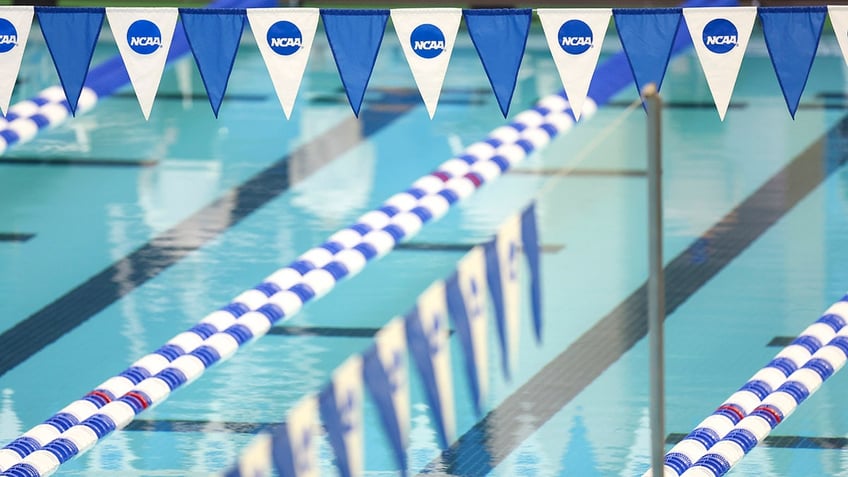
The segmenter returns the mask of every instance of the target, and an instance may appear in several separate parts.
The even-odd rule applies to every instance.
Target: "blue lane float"
[[[125,427],[140,413],[163,402],[176,390],[198,378],[208,368],[231,357],[240,347],[261,337],[274,325],[293,316],[307,303],[328,293],[338,281],[358,274],[368,262],[384,256],[398,243],[415,236],[424,224],[439,219],[456,203],[468,197],[485,184],[495,180],[508,169],[574,126],[574,120],[564,91],[541,99],[534,108],[517,114],[511,122],[492,131],[486,139],[470,145],[460,154],[444,162],[433,172],[416,180],[410,188],[389,198],[382,206],[365,214],[354,224],[335,233],[324,243],[307,251],[289,265],[274,272],[258,285],[240,294],[224,307],[209,314],[193,327],[177,335],[160,348],[138,360],[121,373],[106,380],[82,398],[73,402],[48,419],[0,449],[0,477],[43,476],[52,474],[65,462],[89,450],[102,438]],[[598,68],[581,116],[588,119],[596,113],[598,105],[605,103],[633,81],[625,54],[620,52]],[[93,107],[99,91],[112,92],[117,89],[110,81],[83,89],[79,108]],[[671,52],[678,54],[692,44],[686,33],[677,35]],[[692,1],[685,6],[705,6],[732,5],[733,1]],[[87,93],[93,96],[93,101],[83,99]]]

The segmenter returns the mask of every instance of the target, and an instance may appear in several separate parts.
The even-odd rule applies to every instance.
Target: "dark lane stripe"
[[[482,476],[487,474],[528,437],[590,384],[647,333],[647,283],[644,284],[488,414],[424,469],[422,473],[446,473],[467,476]],[[844,164],[848,147],[848,118],[843,118],[840,122],[771,178],[666,266],[666,308],[668,316],[739,255],[827,177]]]
[[[715,110],[716,107],[714,102],[704,101],[664,101],[662,106],[666,109],[685,109],[689,110],[696,109],[704,109]],[[624,108],[630,107],[633,103],[633,101],[609,101],[605,106]],[[744,102],[732,102],[728,105],[728,109],[743,109],[748,107],[748,103]]]
[[[288,326],[276,326],[270,328],[267,334],[281,336],[308,336],[331,337],[358,338],[372,338],[381,328],[354,328],[332,327],[310,327]]]
[[[785,347],[791,344],[796,338],[791,336],[776,336],[766,345],[769,347]]]
[[[512,174],[552,176],[566,176],[589,177],[646,177],[646,171],[639,169],[571,169],[555,168],[525,169],[517,168],[509,171]]]
[[[38,157],[2,157],[0,160],[0,165],[52,166],[83,166],[106,167],[150,167],[155,166],[160,162],[156,160],[128,160],[105,158],[68,158],[64,157],[60,158]]]
[[[202,433],[215,432],[220,432],[246,434],[255,434],[266,429],[273,427],[274,423],[229,422],[227,421],[204,421],[182,420],[133,420],[122,430],[131,431],[166,432],[198,432]]]
[[[276,326],[270,328],[267,334],[281,336],[307,336],[328,337],[351,338],[371,338],[377,334],[381,328],[372,328],[324,327],[309,327],[287,326]],[[452,328],[448,334],[453,335],[454,331]]]
[[[402,251],[437,251],[460,252],[468,252],[478,244],[455,243],[412,242],[405,242],[396,245],[395,250]],[[565,245],[555,244],[540,245],[541,253],[557,253],[564,249]]]
[[[343,122],[264,169],[239,186],[226,192],[216,200],[172,228],[157,236],[124,258],[118,261],[0,335],[0,376],[121,298],[222,233],[308,176],[324,165],[357,145],[413,108],[411,104],[407,107],[397,107],[387,110],[372,106],[363,110],[359,120],[352,118]]]
[[[25,242],[33,238],[36,234],[18,233],[4,233],[0,232],[0,242]]]
[[[821,450],[831,449],[836,450],[844,449],[848,444],[848,438],[844,437],[817,437],[769,435],[759,444],[766,447],[790,449],[795,448]],[[679,433],[671,433],[666,438],[666,443],[671,445],[676,444],[686,437],[687,434]]]
[[[208,102],[209,98],[207,94],[201,93],[196,93],[184,94],[180,92],[157,92],[156,96],[156,100],[175,100],[180,101],[188,99],[195,101]],[[227,93],[224,98],[225,102],[260,102],[269,100],[272,96],[263,94],[245,94],[235,93],[231,94]],[[137,98],[134,92],[130,91],[113,94],[110,98],[137,100]]]

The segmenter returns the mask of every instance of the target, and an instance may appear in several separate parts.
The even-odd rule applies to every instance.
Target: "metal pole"
[[[643,98],[647,102],[648,124],[647,131],[648,171],[649,251],[648,313],[650,404],[651,449],[652,477],[662,477],[664,473],[665,435],[664,368],[664,348],[663,325],[665,314],[665,300],[662,245],[663,241],[662,197],[662,155],[661,126],[662,102],[655,84],[651,83],[642,90]]]

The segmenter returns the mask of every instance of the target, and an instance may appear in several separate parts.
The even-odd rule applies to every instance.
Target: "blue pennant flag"
[[[375,345],[362,354],[363,380],[376,404],[385,432],[394,452],[397,464],[403,475],[406,475],[407,462],[406,449],[408,441],[410,422],[408,371],[406,361],[407,351],[405,335],[405,324],[403,318],[395,318],[375,335]]]
[[[659,91],[670,57],[672,48],[682,15],[680,8],[657,8],[653,9],[613,9],[613,16],[620,40],[634,76],[637,89],[640,95],[646,85],[654,83]]]
[[[794,118],[803,91],[816,53],[828,7],[760,7],[758,11],[763,27],[764,38],[783,94],[791,115]]]
[[[220,9],[180,8],[180,15],[188,42],[197,65],[215,116],[217,117],[226,89],[243,31],[246,12],[242,9]]]
[[[530,282],[531,302],[535,335],[538,344],[542,339],[541,291],[540,258],[540,250],[535,209],[535,203],[533,203],[522,212],[521,219],[521,232],[522,248],[527,261],[530,274]]]
[[[484,245],[487,284],[489,288],[495,313],[495,319],[501,350],[503,374],[509,380],[517,359],[520,329],[520,286],[519,273],[521,268],[519,258],[521,247],[521,216],[515,215],[505,221],[494,239]]]
[[[488,322],[485,254],[482,247],[476,246],[459,262],[456,273],[445,281],[447,306],[464,353],[466,372],[476,413],[481,417],[488,386],[488,363],[487,334]]]
[[[531,9],[465,9],[463,13],[469,34],[481,60],[504,117],[507,115],[516,84],[519,69],[524,53],[531,20]]]
[[[334,9],[321,9],[320,13],[329,44],[347,96],[354,113],[358,117],[363,98],[369,81],[383,37],[389,14],[388,9],[366,9],[356,10]]]
[[[336,457],[335,461],[341,477],[359,477],[362,473],[363,447],[363,436],[364,432],[362,415],[363,397],[362,386],[362,358],[357,355],[353,355],[334,372],[331,382],[319,394],[319,410],[327,432],[327,436]]]
[[[74,115],[99,35],[105,14],[105,8],[78,8],[36,7],[36,12],[42,33],[55,66],[72,114]]]
[[[317,398],[313,395],[307,395],[286,414],[286,421],[282,424],[273,428],[271,432],[271,455],[274,468],[280,477],[311,477],[317,475],[319,471],[318,452],[318,443],[321,431],[318,422],[318,407]]]
[[[455,433],[455,413],[450,359],[448,315],[444,283],[438,280],[420,296],[416,308],[407,315],[406,320],[408,345],[424,384],[425,392],[442,448],[447,449],[453,441]]]

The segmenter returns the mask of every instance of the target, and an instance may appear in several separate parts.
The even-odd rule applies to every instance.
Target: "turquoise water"
[[[68,305],[46,324],[71,319],[93,299],[73,291],[109,268],[102,292],[121,296],[48,345],[31,346],[32,355],[0,376],[0,443],[13,439],[314,246],[504,122],[469,40],[460,42],[451,62],[441,106],[430,121],[392,32],[387,32],[364,104],[384,122],[354,121],[323,36],[319,35],[292,119],[286,122],[255,45],[244,41],[218,119],[214,118],[191,59],[168,68],[149,122],[145,122],[129,90],[3,156],[20,161],[0,164],[0,233],[32,234],[28,240],[0,241],[0,332],[6,332],[54,302]],[[518,369],[511,383],[501,380],[492,335],[486,446],[468,451],[488,462],[459,475],[538,476],[640,476],[649,461],[647,346],[633,326],[601,336],[611,350],[635,340],[548,415],[539,410],[561,398],[554,387],[536,387],[527,400],[511,397],[546,369],[558,384],[579,381],[602,359],[594,351],[564,362],[556,357],[599,329],[599,322],[643,284],[647,277],[645,119],[639,108],[625,108],[637,95],[631,87],[595,115],[422,231],[411,243],[430,247],[395,250],[281,326],[307,328],[297,335],[268,335],[210,370],[156,408],[142,413],[130,429],[112,434],[85,455],[63,466],[57,475],[207,475],[229,467],[259,427],[277,422],[306,393],[320,390],[343,359],[370,346],[371,338],[343,335],[376,328],[409,311],[420,291],[453,271],[463,248],[489,239],[504,219],[537,199],[543,245],[545,344],[534,344],[528,318],[523,323]],[[843,166],[845,68],[834,39],[825,37],[795,120],[789,117],[761,39],[750,45],[726,120],[720,123],[694,53],[672,60],[665,82],[665,251],[668,264],[680,255],[689,268],[669,277],[669,291],[680,304],[667,319],[667,433],[687,433],[781,349],[768,344],[776,337],[796,336],[848,288],[843,239],[848,236],[848,178]],[[731,475],[807,476],[848,475],[848,464],[838,439],[848,435],[848,415],[842,411],[846,379],[837,373],[773,434],[788,439],[753,451]],[[511,109],[516,114],[557,89],[558,79],[539,32],[533,32]],[[798,156],[809,157],[807,175],[820,178],[809,192],[800,195],[797,173],[759,203],[784,208],[760,236],[747,233],[766,213],[730,214]],[[440,468],[437,442],[419,380],[411,368],[413,393],[410,472]],[[236,188],[285,157],[290,187],[237,222],[250,196]],[[30,44],[16,95],[23,100],[57,80],[42,44]],[[366,474],[393,475],[394,465],[370,399],[366,408]],[[468,398],[458,341],[452,339],[458,434],[463,436],[477,423]],[[686,284],[699,265],[721,262],[714,276],[690,290]],[[125,260],[136,250],[150,242],[172,254]],[[819,449],[777,444],[800,437],[819,438]],[[322,468],[334,476],[329,446],[322,441]],[[101,40],[95,62],[114,53],[114,46]],[[178,226],[203,209],[205,216],[191,228]],[[739,252],[728,260],[722,253],[729,243]],[[617,39],[611,37],[604,51],[617,52]],[[561,178],[539,172],[559,170],[571,172]],[[784,206],[799,193],[796,206]]]

